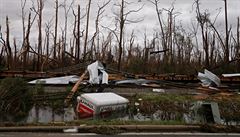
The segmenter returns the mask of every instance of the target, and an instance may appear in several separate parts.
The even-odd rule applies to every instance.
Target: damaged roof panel
[[[71,76],[56,77],[53,78],[39,79],[28,82],[30,84],[60,84],[58,85],[63,84],[76,83],[77,80],[78,82],[79,76],[75,75],[69,75]]]
[[[223,77],[240,77],[240,73],[236,73],[234,74],[222,74]]]

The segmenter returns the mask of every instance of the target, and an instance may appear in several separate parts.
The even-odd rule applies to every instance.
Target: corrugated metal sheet
[[[52,78],[40,79],[39,79],[28,82],[30,84],[69,84],[70,82],[75,83],[79,78],[79,76],[73,75],[69,76],[57,77]]]

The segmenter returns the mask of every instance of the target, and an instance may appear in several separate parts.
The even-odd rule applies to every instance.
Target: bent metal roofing
[[[70,82],[74,83],[79,80],[79,76],[75,75],[71,75],[69,76],[58,77],[50,78],[42,79],[38,79],[28,82],[30,84],[69,84]]]

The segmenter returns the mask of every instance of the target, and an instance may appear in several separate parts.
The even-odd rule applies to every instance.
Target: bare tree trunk
[[[13,42],[14,48],[14,59],[13,60],[14,64],[13,68],[16,69],[18,64],[17,55],[17,49],[16,38],[14,38],[13,40],[14,44]]]
[[[26,66],[28,62],[28,55],[29,51],[30,47],[29,49],[30,45],[29,38],[30,34],[31,22],[31,13],[29,13],[28,21],[28,25],[26,33],[26,36],[24,36],[23,51],[24,49],[23,54],[23,69],[26,69]]]
[[[109,1],[105,3],[104,2],[102,6],[98,6],[97,17],[96,15],[95,26],[95,30],[94,34],[92,38],[91,51],[91,53],[90,53],[93,59],[93,53],[95,53],[95,58],[100,59],[98,55],[96,55],[97,51],[96,47],[99,47],[99,22],[102,16],[101,16],[104,12],[105,10],[104,9],[110,2],[110,0]],[[102,44],[103,48],[105,48],[104,44],[103,46]],[[97,44],[95,43],[96,41],[97,39]]]
[[[25,24],[25,17],[26,15],[24,9],[25,9],[26,1],[27,0],[21,0],[21,15],[22,21],[23,35],[22,33],[23,37],[23,43],[25,43],[25,29],[26,31]]]
[[[10,34],[9,27],[9,23],[8,16],[6,16],[6,44],[5,42],[6,46],[7,54],[7,58],[8,62],[7,63],[9,71],[12,67],[12,52],[10,44],[9,36]]]
[[[239,16],[237,19],[237,51],[239,57],[240,55],[240,25]]]
[[[238,16],[237,23],[237,43],[236,56],[239,60],[240,58],[240,23],[239,18]],[[237,71],[240,71],[240,61],[238,61],[237,66],[238,70],[237,68]]]
[[[39,0],[37,1],[38,3],[38,13],[37,11],[38,17],[38,32],[39,30],[38,35],[38,47],[37,54],[38,52],[37,61],[37,70],[39,71],[41,67],[42,58],[41,54],[42,56],[42,21],[43,5],[43,0]]]
[[[209,60],[209,47],[208,36],[208,32],[206,28],[205,32],[205,36],[203,38],[204,42],[203,40],[204,44],[202,45],[204,45],[205,57],[205,67],[208,68],[210,67]]]
[[[214,59],[214,54],[216,45],[214,44],[216,43],[215,40],[215,34],[216,36],[215,32],[212,36],[211,46],[210,51],[210,63],[212,66],[216,64],[213,63],[216,63]]]
[[[157,13],[158,20],[160,27],[161,34],[162,38],[162,45],[164,49],[167,49],[167,45],[166,38],[164,30],[162,21],[161,16],[161,11],[159,9],[159,5],[158,7],[159,0],[154,0],[154,2],[151,2],[155,5],[155,9]],[[163,59],[164,62],[166,62],[167,58],[167,54],[168,53],[164,52]]]
[[[78,5],[78,9],[77,20],[77,31],[76,44],[76,48],[75,49],[76,51],[76,55],[77,63],[80,59],[80,40],[81,36],[80,29],[80,16],[81,14],[80,9],[80,5]]]
[[[56,0],[55,3],[55,27],[54,34],[55,32],[54,37],[53,52],[53,59],[56,59],[56,55],[57,51],[56,52],[57,44],[57,37],[58,31],[57,33],[58,29],[58,0]]]
[[[86,60],[87,45],[88,41],[88,32],[89,26],[90,16],[91,4],[91,0],[89,0],[87,11],[87,17],[86,30],[84,44],[83,58],[83,62],[87,61]]]
[[[44,45],[46,45],[46,57],[43,61],[41,65],[41,71],[43,72],[44,71],[44,67],[47,68],[48,68],[48,63],[47,65],[43,65],[46,64],[48,62],[50,55],[49,49],[50,37],[50,30],[51,26],[50,22],[46,24],[45,33],[46,40]]]
[[[129,43],[129,47],[127,61],[127,65],[128,67],[131,63],[132,57],[132,53],[134,41],[135,40],[134,37],[134,31],[132,31],[132,33],[130,37]]]
[[[225,48],[225,53],[224,60],[226,63],[229,62],[229,37],[228,22],[228,17],[227,13],[228,15],[227,6],[227,0],[224,0],[225,10],[225,29],[226,33],[225,31],[226,35],[225,46],[226,50]]]
[[[208,17],[207,16],[206,14],[202,14],[200,11],[200,9],[199,4],[200,6],[199,0],[197,0],[195,1],[197,6],[196,9],[198,23],[200,24],[201,30],[202,39],[203,47],[205,54],[205,67],[208,68],[209,68],[209,49],[208,51],[209,47],[208,41],[207,38],[208,40],[207,35],[207,27],[205,31],[204,27],[207,22]]]
[[[122,0],[120,12],[120,21],[119,28],[120,32],[119,37],[119,44],[118,42],[119,50],[118,65],[118,70],[121,70],[122,53],[123,51],[122,45],[123,37],[123,31],[125,22],[124,15],[124,9],[125,3],[124,5],[124,0]]]

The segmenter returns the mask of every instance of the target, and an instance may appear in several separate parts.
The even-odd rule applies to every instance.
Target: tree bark
[[[38,49],[37,53],[38,51],[37,62],[37,70],[39,71],[41,68],[42,56],[39,55],[42,55],[42,21],[43,5],[43,0],[38,0],[38,32],[39,30],[38,35]]]
[[[83,62],[87,61],[86,60],[87,45],[88,41],[88,32],[90,19],[90,15],[91,5],[91,0],[89,0],[87,12],[87,17],[86,30],[84,44],[83,58]]]
[[[77,30],[76,45],[76,50],[75,48],[76,52],[76,55],[77,63],[80,59],[80,36],[81,38],[80,29],[80,19],[81,21],[80,16],[81,12],[80,11],[80,5],[78,5],[78,9],[77,20]]]
[[[226,33],[225,31],[226,35],[225,46],[226,50],[225,48],[225,54],[224,59],[226,63],[229,62],[229,34],[228,30],[229,32],[228,27],[228,17],[227,4],[227,0],[224,0],[225,12],[225,29]]]
[[[56,5],[55,10],[55,23],[54,38],[53,53],[53,59],[56,59],[57,55],[56,57],[57,51],[56,52],[57,44],[57,37],[58,31],[57,33],[58,29],[58,0],[55,1],[55,7]]]
[[[5,45],[6,47],[7,57],[8,63],[7,61],[8,66],[8,70],[11,70],[12,66],[12,52],[10,44],[10,39],[9,41],[10,37],[9,39],[10,32],[9,27],[9,20],[7,15],[6,18],[6,41]]]

